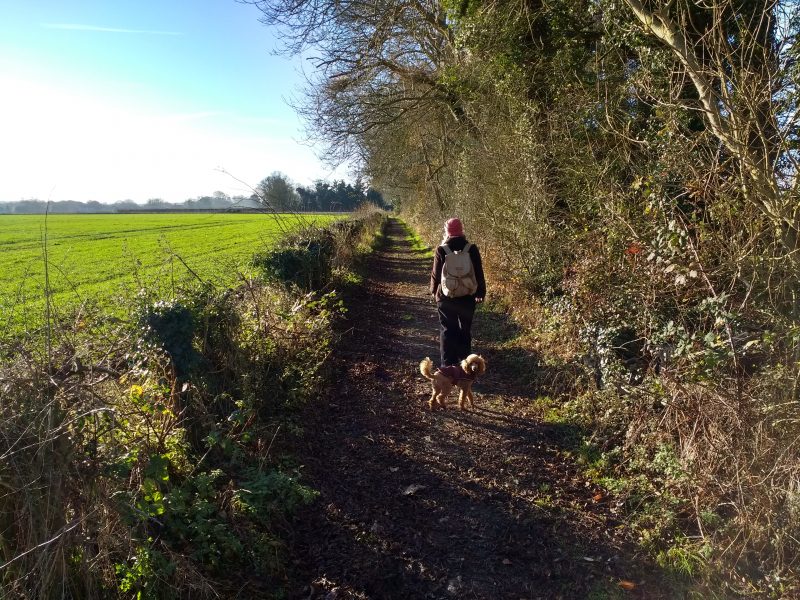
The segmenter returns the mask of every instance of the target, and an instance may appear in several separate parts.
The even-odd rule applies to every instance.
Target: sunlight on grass
[[[23,323],[30,327],[44,318],[45,255],[48,267],[47,274],[52,302],[62,309],[87,303],[98,304],[114,312],[117,297],[134,295],[141,289],[165,288],[172,291],[201,280],[212,286],[224,286],[249,273],[249,261],[256,250],[271,245],[283,232],[310,222],[321,224],[331,221],[334,217],[327,215],[304,216],[252,214],[169,214],[49,215],[46,220],[43,215],[0,215],[0,245],[4,266],[0,275],[0,307],[3,317],[0,325],[9,330]]]
[[[420,255],[421,258],[427,258],[432,260],[434,256],[433,251],[405,222],[399,221],[400,224],[403,230],[406,235],[405,239],[410,245],[412,251]]]

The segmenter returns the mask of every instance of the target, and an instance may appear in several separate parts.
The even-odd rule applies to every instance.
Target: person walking
[[[430,282],[430,292],[436,300],[440,325],[440,351],[442,367],[457,365],[471,353],[471,328],[476,304],[485,301],[486,287],[480,252],[477,246],[468,242],[465,235],[462,223],[459,218],[451,218],[444,224],[444,239],[435,253]]]

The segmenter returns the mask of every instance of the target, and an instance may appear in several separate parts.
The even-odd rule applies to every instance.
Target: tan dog
[[[460,368],[456,366],[447,367],[433,371],[433,364],[430,358],[426,357],[420,364],[420,373],[432,382],[433,393],[429,401],[429,406],[432,411],[437,404],[442,408],[446,408],[446,399],[452,388],[456,386],[460,389],[459,398],[459,408],[463,411],[467,400],[474,409],[474,398],[471,388],[476,378],[484,373],[486,368],[486,362],[480,355],[472,354],[460,363]]]

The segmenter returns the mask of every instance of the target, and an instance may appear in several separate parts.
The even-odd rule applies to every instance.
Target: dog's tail
[[[485,372],[486,366],[486,361],[480,356],[475,354],[471,354],[461,362],[461,368],[466,372],[476,376],[481,375]]]
[[[421,361],[419,366],[421,374],[426,378],[433,381],[433,365],[432,361],[428,356],[425,359]]]

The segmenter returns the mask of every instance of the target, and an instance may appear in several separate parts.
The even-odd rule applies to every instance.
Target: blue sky
[[[319,178],[342,177],[343,171],[332,172],[317,160],[313,149],[304,143],[303,125],[284,99],[300,93],[302,61],[272,55],[277,43],[271,29],[258,22],[260,14],[254,7],[229,0],[70,0],[53,1],[0,0],[0,201],[27,198],[114,201],[129,198],[140,202],[157,197],[174,202],[220,190],[231,195],[248,191],[220,168],[252,185],[273,171],[282,171],[302,185]]]

